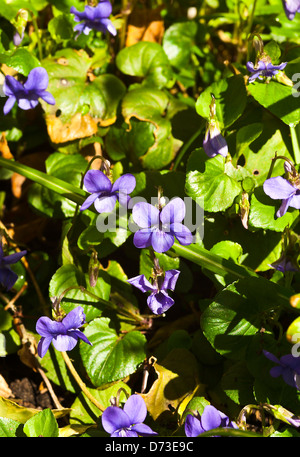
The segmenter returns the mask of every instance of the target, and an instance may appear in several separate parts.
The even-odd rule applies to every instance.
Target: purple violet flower
[[[289,20],[293,20],[297,12],[300,13],[300,0],[282,0],[284,9],[286,15]]]
[[[0,282],[6,290],[10,290],[18,279],[18,275],[12,271],[9,265],[18,262],[21,258],[27,254],[27,251],[25,250],[6,256],[5,257],[1,243],[0,245]]]
[[[19,107],[24,110],[34,109],[39,104],[38,99],[42,98],[46,103],[54,105],[55,103],[54,97],[50,93],[46,91],[49,81],[47,71],[41,67],[37,67],[31,70],[24,85],[13,77],[8,75],[5,78],[3,89],[4,94],[9,97],[4,106],[3,111],[5,115],[11,110],[16,101]]]
[[[288,272],[286,271],[298,272],[300,269],[296,263],[295,260],[287,256],[284,255],[280,257],[280,259],[270,264],[271,267],[283,273]]]
[[[111,437],[133,437],[144,436],[142,437],[157,435],[149,426],[143,423],[147,415],[147,408],[144,399],[138,393],[130,396],[124,405],[123,409],[117,406],[108,406],[103,413],[101,418],[103,427],[106,432],[110,434]]]
[[[224,137],[223,137],[217,124],[214,120],[208,123],[208,124],[203,142],[203,146],[204,150],[208,157],[212,158],[219,154],[226,158],[228,152],[228,146],[226,141]]]
[[[287,64],[287,62],[282,63],[279,65],[273,65],[271,62],[263,60],[259,60],[256,66],[251,62],[247,62],[246,66],[248,71],[249,71],[253,74],[249,77],[249,83],[253,82],[254,80],[258,78],[262,80],[265,77],[270,77],[270,78],[274,76],[279,72],[277,71],[283,70]]]
[[[13,42],[15,46],[19,46],[22,42],[24,37],[24,30],[21,35],[20,35],[18,31],[16,30],[14,33],[13,38]]]
[[[300,189],[292,184],[287,180],[282,177],[278,176],[266,180],[263,185],[263,189],[266,194],[273,199],[282,199],[282,203],[279,209],[276,214],[278,218],[279,217],[283,216],[286,212],[289,206],[294,207],[292,208],[300,209]]]
[[[134,245],[138,248],[146,248],[152,246],[155,252],[161,253],[168,251],[174,243],[174,236],[181,245],[190,245],[193,241],[193,235],[187,227],[181,223],[185,216],[185,206],[184,202],[181,198],[176,197],[160,210],[157,207],[145,202],[140,202],[134,205],[132,212],[132,216],[134,221],[141,229],[136,232],[133,239]]]
[[[107,212],[112,212],[118,199],[121,205],[127,207],[130,199],[129,194],[134,190],[136,183],[135,177],[131,174],[125,174],[119,178],[112,184],[109,178],[100,170],[89,170],[84,177],[84,186],[91,194],[82,205],[80,209],[82,211],[88,208],[93,203],[96,210],[100,213]]]
[[[59,351],[71,351],[76,345],[79,338],[88,344],[92,345],[85,335],[79,329],[85,322],[85,315],[81,306],[78,306],[72,310],[60,321],[54,321],[45,316],[39,318],[36,324],[36,330],[41,336],[37,349],[38,351],[38,355],[42,358],[46,353],[52,341],[55,348]]]
[[[169,289],[173,291],[175,287],[180,271],[172,269],[174,270],[167,270],[164,276],[158,276],[156,281],[152,284],[146,279],[144,275],[140,275],[132,278],[128,280],[128,282],[139,289],[143,292],[152,292],[147,299],[147,304],[153,313],[159,315],[164,313],[174,304],[174,300],[165,292]]]
[[[238,428],[236,424],[229,419],[225,414],[218,410],[212,405],[207,405],[204,409],[203,414],[200,416],[198,412],[196,415],[188,414],[186,418],[185,425],[185,433],[187,437],[196,437],[201,434],[205,432],[219,427],[226,428],[226,427],[233,428]]]
[[[111,3],[107,0],[100,0],[98,4],[94,7],[87,5],[86,4],[83,12],[79,12],[74,6],[71,7],[70,12],[75,15],[74,20],[77,22],[82,22],[74,27],[74,31],[78,31],[77,36],[82,33],[88,35],[92,29],[105,33],[107,31],[116,37],[117,32],[110,19],[109,18],[112,12],[112,7]]]
[[[298,357],[294,357],[291,353],[280,357],[279,359],[271,353],[263,349],[263,353],[268,359],[277,364],[277,366],[272,367],[270,371],[270,375],[275,378],[282,376],[285,382],[289,385],[293,387],[297,387],[295,377],[295,375],[300,375],[300,360]]]

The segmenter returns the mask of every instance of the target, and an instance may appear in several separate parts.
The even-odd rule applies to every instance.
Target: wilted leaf
[[[158,377],[154,382],[147,394],[141,394],[146,403],[148,411],[155,421],[163,413],[170,410],[170,405],[175,410],[185,397],[192,393],[197,385],[197,378],[198,366],[195,358],[187,349],[177,348],[172,350],[162,362],[154,365],[155,370]]]
[[[0,396],[0,417],[5,417],[19,422],[24,424],[25,422],[36,414],[40,412],[40,410],[32,408],[27,408],[20,406],[16,403],[6,399]],[[62,417],[70,412],[70,409],[65,408],[60,410],[52,410],[52,412],[56,418]]]
[[[89,70],[93,61],[84,50],[77,51],[69,48],[58,52],[55,56],[44,59],[42,64],[49,74],[49,82],[48,91],[55,97],[56,105],[50,105],[42,101],[49,135],[53,143],[61,143],[90,136],[96,133],[99,125],[107,126],[115,122],[118,105],[126,90],[125,86],[114,74],[89,75]]]
[[[150,9],[145,7],[141,8],[138,7],[133,10],[129,17],[128,24],[126,42],[127,47],[132,45],[140,41],[144,41],[151,42],[161,43],[164,32],[164,22],[162,18],[161,13],[162,7],[160,6],[154,9]]]

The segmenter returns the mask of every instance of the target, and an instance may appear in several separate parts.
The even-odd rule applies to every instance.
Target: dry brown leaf
[[[155,42],[161,44],[164,33],[164,23],[161,16],[161,12],[162,6],[154,9],[141,8],[143,9],[135,8],[129,17],[127,31],[126,43],[124,44],[128,47],[140,41],[146,41]]]
[[[87,115],[82,116],[81,113],[77,113],[68,123],[64,124],[63,123],[60,118],[53,115],[47,115],[46,120],[48,133],[52,142],[55,143],[63,143],[77,139],[88,137],[94,135],[97,131],[97,120],[93,119],[91,116]]]
[[[155,364],[154,366],[157,376],[148,393],[144,394],[140,394],[145,401],[148,411],[155,420],[165,413],[170,411],[170,407],[177,409],[182,401],[188,396],[194,392],[198,385],[198,366],[195,358],[192,353],[185,349],[181,348],[174,348],[160,364]]]
[[[14,397],[13,393],[12,392],[4,378],[0,373],[0,396],[6,398]]]
[[[3,158],[8,159],[13,159],[13,155],[11,153],[6,139],[5,132],[2,132],[0,138],[0,153]]]

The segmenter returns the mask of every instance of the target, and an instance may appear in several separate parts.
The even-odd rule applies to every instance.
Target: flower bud
[[[16,29],[13,37],[13,41],[15,45],[15,46],[19,46],[24,38],[24,34],[25,30],[28,20],[29,14],[27,10],[25,9],[20,9],[17,14],[15,18],[15,19],[12,20],[12,23]]]
[[[288,77],[282,70],[279,70],[277,74],[275,74],[274,79],[283,84],[290,87],[293,87],[294,85],[293,81],[289,78]]]
[[[206,130],[205,135],[203,142],[203,147],[205,152],[210,158],[214,157],[218,154],[223,155],[221,156],[226,157],[228,153],[228,147],[227,143],[225,139],[222,135],[217,121],[215,120],[209,120]]]
[[[95,287],[97,283],[98,275],[99,273],[100,263],[97,256],[97,252],[95,251],[93,251],[90,259],[88,267],[89,281],[91,287]]]

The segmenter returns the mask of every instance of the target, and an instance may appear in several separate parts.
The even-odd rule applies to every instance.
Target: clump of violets
[[[167,251],[173,246],[175,237],[181,245],[190,245],[193,241],[193,236],[189,229],[181,223],[185,216],[185,203],[181,198],[177,197],[173,199],[163,207],[162,200],[159,196],[158,203],[158,207],[145,202],[140,202],[135,204],[132,210],[132,215],[134,222],[141,228],[135,232],[133,240],[134,244],[137,248],[146,248],[152,246],[155,252],[162,253]]]
[[[27,251],[25,250],[5,256],[3,250],[2,244],[0,242],[0,282],[3,287],[7,290],[9,290],[13,287],[17,280],[18,276],[15,272],[11,270],[10,265],[18,262],[21,258],[27,254]]]
[[[296,377],[300,375],[300,361],[299,357],[295,357],[291,354],[283,355],[279,359],[273,354],[268,351],[263,350],[263,354],[270,360],[277,364],[270,369],[270,375],[275,378],[282,376],[283,380],[289,385],[297,388]]]
[[[112,12],[112,7],[111,3],[107,0],[100,0],[96,6],[92,6],[86,5],[83,12],[78,11],[73,5],[69,11],[74,15],[74,20],[79,23],[74,27],[74,31],[77,31],[77,36],[82,33],[88,35],[92,29],[105,33],[108,32],[115,36],[116,36],[117,32],[114,26],[109,18]]]
[[[219,154],[226,158],[228,151],[228,147],[227,143],[225,139],[222,135],[220,130],[219,123],[216,117],[216,105],[215,98],[212,94],[212,101],[210,105],[210,114],[209,119],[207,123],[204,140],[203,141],[203,148],[208,157],[212,158]]]
[[[55,98],[46,90],[48,86],[49,82],[47,71],[41,67],[37,67],[29,72],[26,82],[23,84],[12,76],[8,75],[5,78],[3,89],[4,94],[8,97],[3,109],[5,115],[10,112],[16,102],[21,109],[26,110],[35,108],[39,102],[39,98],[43,99],[47,103],[53,105],[55,104]]]
[[[285,214],[289,207],[292,207],[296,209],[300,209],[300,178],[294,166],[290,162],[285,161],[284,166],[286,173],[287,179],[280,176],[270,178],[265,181],[263,185],[263,190],[270,198],[275,199],[282,200],[281,206],[276,213],[277,217],[281,217]]]
[[[130,396],[124,405],[123,409],[118,406],[110,406],[106,408],[101,417],[103,429],[112,437],[137,437],[141,436],[144,437],[158,435],[149,426],[143,423],[145,421],[147,414],[147,408],[144,400],[138,393]]]
[[[58,316],[57,320],[53,320],[46,316],[43,316],[39,318],[36,324],[36,331],[41,337],[37,348],[38,354],[41,358],[44,357],[51,343],[52,343],[57,350],[63,352],[72,350],[76,345],[79,339],[83,340],[86,343],[91,345],[90,341],[86,337],[83,332],[78,329],[85,323],[85,315],[82,307],[78,306],[72,310],[64,317]]]
[[[113,184],[108,176],[100,170],[90,170],[85,174],[84,181],[84,185],[87,191],[91,194],[85,201],[80,208],[81,211],[85,210],[90,207],[94,203],[95,208],[99,213],[110,212],[114,209],[117,199],[121,205],[127,207],[130,199],[129,194],[134,190],[136,183],[135,177],[131,174],[125,174],[117,179]]]
[[[293,20],[297,12],[300,13],[300,0],[282,0],[283,5],[284,9],[286,15],[289,20]]]
[[[217,428],[238,428],[236,424],[229,419],[228,416],[223,413],[211,405],[206,405],[201,416],[198,411],[195,413],[186,415],[185,428],[185,433],[187,437],[196,437],[203,433],[211,430]]]
[[[170,290],[174,291],[180,271],[173,269],[165,271],[159,266],[158,260],[155,256],[154,261],[154,267],[152,273],[151,282],[147,280],[144,275],[139,275],[128,280],[128,282],[143,292],[151,292],[147,299],[147,305],[155,315],[160,315],[164,313],[174,304],[174,300],[168,295],[167,290]]]

